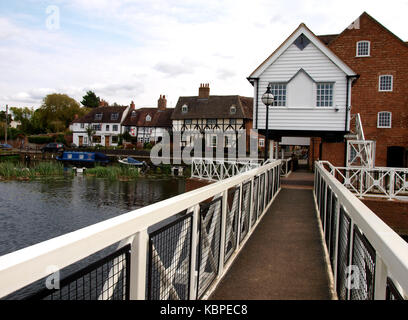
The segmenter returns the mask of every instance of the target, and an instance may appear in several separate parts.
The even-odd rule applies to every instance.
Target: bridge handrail
[[[375,269],[375,278],[374,299],[385,299],[387,287],[387,280],[391,278],[399,289],[401,295],[406,297],[408,293],[408,244],[394,231],[352,193],[325,168],[325,164],[332,168],[334,167],[326,161],[319,161],[315,163],[315,188],[316,204],[321,217],[322,226],[326,236],[330,226],[324,224],[328,221],[326,213],[332,210],[327,204],[327,195],[330,190],[337,198],[337,228],[332,235],[337,235],[336,239],[338,240],[339,230],[339,214],[340,208],[344,208],[345,212],[351,220],[350,228],[352,233],[354,229],[353,226],[357,226],[359,230],[368,241],[374,249],[376,254]],[[337,287],[337,279],[338,275],[337,264],[339,245],[337,241],[334,248],[335,256],[334,262],[332,267],[334,275],[334,279]],[[353,245],[351,241],[349,256],[348,266],[352,265]]]
[[[226,198],[229,189],[234,187],[242,189],[244,182],[248,181],[253,185],[256,177],[266,176],[274,170],[279,171],[280,159],[269,164],[255,168],[239,175],[218,182],[124,214],[58,237],[19,250],[0,257],[0,298],[16,291],[34,282],[50,275],[49,266],[57,266],[60,270],[120,241],[119,248],[131,244],[130,299],[146,299],[146,272],[147,250],[149,242],[148,228],[164,220],[175,216],[184,210],[192,210],[194,214],[192,222],[196,226],[201,203],[213,197],[222,196],[223,227],[225,228]],[[271,197],[269,204],[265,200],[265,205],[259,213],[259,217],[264,214],[275,197]],[[191,248],[195,252],[194,246],[197,242],[197,236],[193,236]],[[221,265],[219,275],[223,275],[228,266]],[[267,177],[263,180],[265,184],[264,188],[259,188],[259,193],[267,189]],[[250,204],[255,195],[251,186],[250,197]],[[260,219],[250,227],[249,236]],[[238,252],[245,241],[236,246]],[[240,212],[237,217],[241,218],[241,200],[239,204]],[[219,250],[222,258],[224,254],[223,250]],[[224,238],[226,229],[221,230]],[[279,185],[272,195],[279,190]],[[191,263],[196,264],[193,258]],[[279,182],[279,176],[275,181]]]

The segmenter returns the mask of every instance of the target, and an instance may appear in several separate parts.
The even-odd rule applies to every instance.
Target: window
[[[85,125],[84,123],[81,123],[80,126],[81,129],[84,129]]]
[[[183,105],[182,108],[182,113],[187,113],[188,111],[188,106],[187,105]]]
[[[192,124],[192,120],[190,119],[185,119],[184,121],[185,125],[191,125]]]
[[[101,113],[96,113],[94,119],[98,121],[102,120],[102,118],[103,114]]]
[[[333,106],[333,83],[318,83],[317,85],[316,106],[319,107],[329,107]]]
[[[119,113],[112,113],[111,116],[111,120],[118,120],[119,116]]]
[[[377,126],[379,128],[391,128],[391,124],[392,116],[391,112],[384,111],[378,113]]]
[[[235,125],[236,123],[236,119],[229,119],[229,124],[231,125]]]
[[[370,42],[368,41],[358,41],[356,47],[356,56],[359,57],[365,57],[370,56]]]
[[[146,122],[150,122],[151,121],[151,117],[152,116],[148,115],[146,117]]]
[[[116,144],[117,142],[118,144],[118,136],[112,136],[111,138],[111,142]]]
[[[131,117],[136,117],[137,113],[135,110],[132,110],[131,115]]]
[[[276,107],[285,107],[286,105],[286,83],[269,83],[269,86],[270,84],[272,95],[273,93],[274,100],[272,105]]]
[[[106,129],[104,130],[109,131],[110,129],[110,125],[106,125]]]
[[[96,131],[100,131],[101,129],[101,124],[93,124],[92,127],[92,129]]]
[[[87,145],[88,143],[88,137],[85,136],[83,139],[84,144]]]
[[[236,114],[236,106],[234,105],[233,104],[230,108],[230,114]]]
[[[379,91],[393,91],[393,76],[391,75],[381,75],[379,78]]]
[[[96,143],[101,143],[101,136],[93,136],[92,139],[93,142]]]
[[[264,147],[264,143],[265,143],[264,139],[259,139],[259,147]]]
[[[206,122],[207,125],[215,125],[216,123],[216,119],[207,119]]]
[[[116,131],[114,132],[118,131],[118,125],[113,125],[112,130],[112,131]]]
[[[211,145],[212,147],[216,147],[217,145],[217,136],[215,135],[211,137]]]

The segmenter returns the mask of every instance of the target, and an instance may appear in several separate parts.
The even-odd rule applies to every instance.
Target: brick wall
[[[331,143],[323,142],[322,145],[322,159],[329,161],[329,162],[335,166],[338,166],[343,167],[345,164],[345,144],[344,142],[336,143]]]
[[[360,113],[366,139],[376,141],[376,166],[387,166],[387,146],[402,146],[408,149],[408,45],[399,39],[365,12],[359,17],[359,29],[346,29],[329,45],[330,49],[352,68],[361,77],[354,82],[352,89],[351,103],[352,107],[351,113]],[[386,129],[377,128],[377,114],[381,111],[387,111],[392,112],[392,128]],[[393,92],[378,92],[380,75],[393,75]],[[356,43],[361,40],[370,40],[370,57],[356,57]]]
[[[395,231],[401,235],[408,235],[408,202],[401,201],[395,200],[373,199],[363,199],[362,202],[374,212],[375,212],[380,219],[381,219]]]

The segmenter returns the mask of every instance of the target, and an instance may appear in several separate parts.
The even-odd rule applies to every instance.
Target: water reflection
[[[0,256],[5,254],[93,224],[153,203],[166,199],[184,192],[185,188],[184,180],[167,178],[157,179],[140,178],[134,181],[112,181],[104,179],[82,176],[77,176],[73,178],[63,178],[25,182],[13,181],[0,183]]]

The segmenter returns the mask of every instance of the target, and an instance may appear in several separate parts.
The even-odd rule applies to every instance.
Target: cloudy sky
[[[316,34],[340,33],[365,10],[404,41],[408,41],[408,29],[406,19],[408,0],[377,1],[333,0],[318,1],[314,0],[129,0],[56,0],[52,1],[30,0],[0,1],[0,110],[5,110],[5,105],[20,107],[27,106],[39,107],[46,93],[65,93],[80,101],[87,90],[94,90],[97,95],[111,103],[128,105],[133,99],[137,107],[155,106],[160,94],[165,94],[171,107],[175,105],[179,96],[197,95],[199,83],[210,83],[211,93],[220,95],[235,94],[252,96],[253,90],[246,78],[302,21]]]

